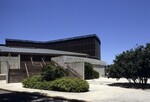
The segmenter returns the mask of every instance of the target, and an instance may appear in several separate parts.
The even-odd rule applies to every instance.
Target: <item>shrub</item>
[[[41,77],[39,76],[32,76],[34,77],[29,77],[25,79],[22,81],[23,87],[28,88],[41,89],[48,90],[49,89],[50,90],[52,85],[51,82],[43,81]]]
[[[56,79],[58,80],[53,81],[52,90],[58,91],[73,92],[84,92],[88,91],[89,87],[89,84],[84,80],[76,78],[59,78],[61,79]]]
[[[42,81],[41,77],[37,76],[33,76],[35,77],[29,77],[23,80],[22,82],[24,87],[29,88],[33,88],[37,82],[41,82]]]
[[[93,65],[89,63],[86,62],[85,65],[85,79],[90,79],[99,78],[99,73],[93,69]]]
[[[56,72],[57,79],[58,78],[62,78],[60,77],[68,76],[70,74],[68,72],[61,67],[57,67]]]
[[[59,91],[72,92],[84,92],[88,91],[89,88],[89,84],[84,80],[76,78],[63,78],[57,79],[53,81],[43,81],[40,77],[34,76],[35,77],[30,77],[23,80],[22,85],[23,83],[23,87],[28,88],[40,89],[49,90]]]
[[[84,92],[88,91],[89,87],[89,84],[84,80],[76,78],[60,78],[66,76],[68,73],[62,68],[57,68],[54,66],[50,65],[45,67],[42,70],[41,76],[37,76],[29,77],[25,79],[22,81],[23,87],[28,88],[40,89],[49,90],[61,91],[70,92]]]
[[[55,79],[63,77],[67,75],[65,70],[64,69],[59,67],[59,68],[56,67],[52,65],[48,65],[50,66],[45,66],[42,70],[42,71],[41,75],[43,80],[50,81],[55,80]]]
[[[93,67],[92,64],[88,63],[85,63],[85,79],[94,79],[93,71]]]
[[[94,78],[99,78],[99,73],[97,71],[93,70],[94,74]]]

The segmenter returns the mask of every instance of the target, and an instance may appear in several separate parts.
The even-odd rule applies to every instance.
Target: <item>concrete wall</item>
[[[66,63],[82,62],[88,62],[94,65],[94,70],[98,71],[100,75],[100,77],[103,76],[105,76],[105,66],[107,66],[107,63],[103,61],[95,59],[81,57],[67,56],[62,56],[58,57],[54,57],[50,60],[52,60],[56,62],[60,65],[64,67],[65,69],[66,67]],[[77,69],[79,69],[78,67]]]
[[[66,56],[63,56],[65,62],[82,62],[80,61],[84,62],[88,62],[95,65],[101,65],[106,66],[108,64],[104,61],[103,61],[95,59],[82,57]]]
[[[63,56],[59,56],[61,57],[54,57],[50,59],[53,61],[58,63],[56,64],[58,64],[63,67],[66,68],[65,61]]]
[[[81,76],[82,76],[82,79],[84,79],[84,62],[72,62],[70,63],[66,63],[66,66],[68,66],[75,71]]]
[[[62,65],[64,65],[64,63],[77,62],[88,62],[92,64],[97,65],[107,66],[107,63],[104,61],[99,60],[95,59],[87,58],[81,57],[67,56],[62,56],[58,57],[54,57],[51,59],[57,62]]]
[[[0,57],[0,74],[6,74],[7,72],[8,65],[9,63],[10,69],[20,69],[20,56],[16,57]],[[7,64],[7,62],[8,62],[8,63]]]
[[[99,72],[100,77],[104,77],[105,75],[105,68],[103,67],[104,68],[100,68],[94,67],[94,70],[98,72]]]
[[[8,66],[6,61],[2,62],[1,60],[0,65],[0,74],[6,74],[7,72]]]

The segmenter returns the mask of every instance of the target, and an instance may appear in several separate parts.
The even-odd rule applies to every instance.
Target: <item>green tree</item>
[[[122,53],[116,56],[115,61],[114,59],[114,64],[109,66],[111,67],[108,70],[108,77],[116,78],[118,79],[122,78],[122,77],[127,79],[130,83],[131,81],[131,80],[135,83],[140,82],[138,83],[147,84],[148,77],[149,79],[150,77],[150,44],[148,44],[150,43],[146,44],[146,46],[137,46],[136,48],[125,51]]]
[[[139,65],[140,67],[138,73],[139,71],[139,77],[140,81],[139,79],[140,83],[145,84],[147,84],[148,78],[150,78],[150,43],[148,43],[147,43],[145,48],[144,46],[144,49],[141,55],[142,55],[140,62],[139,60]]]

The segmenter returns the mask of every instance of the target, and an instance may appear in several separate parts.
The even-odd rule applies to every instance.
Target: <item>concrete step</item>
[[[6,74],[0,74],[0,80],[6,80]]]

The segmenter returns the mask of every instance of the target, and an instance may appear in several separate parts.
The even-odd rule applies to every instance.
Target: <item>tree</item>
[[[142,57],[140,61],[139,60],[140,66],[139,73],[140,79],[140,81],[143,85],[143,83],[146,84],[148,80],[149,77],[150,79],[150,43],[147,43],[145,48],[144,49],[142,53]]]
[[[108,70],[108,77],[116,78],[118,79],[122,78],[126,78],[130,83],[131,81],[131,80],[135,83],[147,84],[148,77],[149,79],[150,77],[150,44],[148,43],[147,42],[146,46],[137,46],[136,48],[125,51],[122,53],[116,56],[115,61],[114,59],[114,64],[109,66],[111,67]]]

